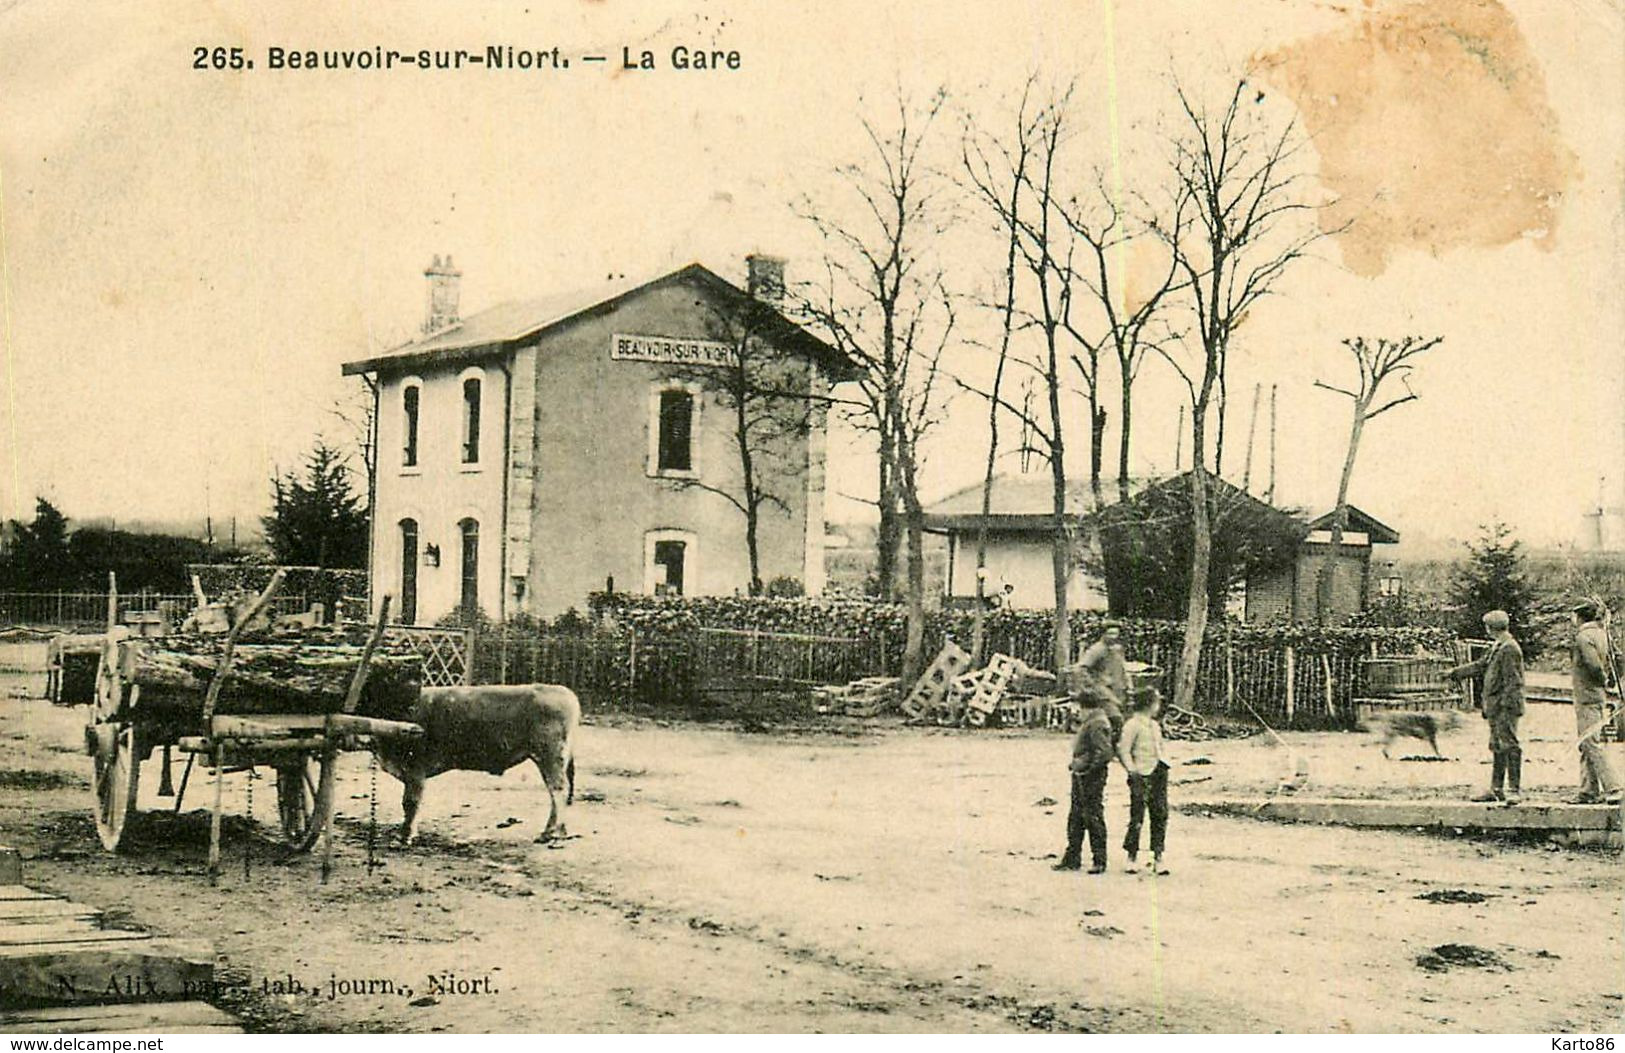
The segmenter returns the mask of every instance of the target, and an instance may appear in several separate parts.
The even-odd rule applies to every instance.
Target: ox
[[[528,759],[536,764],[551,797],[548,821],[537,842],[566,837],[566,809],[573,800],[574,766],[573,746],[580,715],[579,700],[570,689],[557,685],[537,685],[424,688],[407,719],[424,727],[425,734],[416,740],[377,738],[373,746],[382,768],[403,783],[401,842],[410,845],[414,839],[424,784],[427,779],[450,770],[485,771],[497,776]],[[557,795],[567,791],[563,808]]]

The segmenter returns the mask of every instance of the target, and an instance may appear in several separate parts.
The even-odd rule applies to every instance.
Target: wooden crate
[[[1366,693],[1374,698],[1419,692],[1436,692],[1450,689],[1444,675],[1453,666],[1449,659],[1431,656],[1374,657],[1362,660],[1362,678]]]

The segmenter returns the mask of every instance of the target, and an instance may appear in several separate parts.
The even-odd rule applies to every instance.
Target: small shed
[[[1245,609],[1247,621],[1283,618],[1294,621],[1309,621],[1316,617],[1317,584],[1321,570],[1332,558],[1331,531],[1335,510],[1311,519],[1308,533],[1300,545],[1296,560],[1289,566],[1248,584]],[[1397,544],[1401,538],[1398,532],[1357,507],[1350,505],[1342,540],[1342,552],[1333,571],[1331,609],[1328,620],[1335,623],[1369,607],[1373,593],[1373,554],[1376,546]]]

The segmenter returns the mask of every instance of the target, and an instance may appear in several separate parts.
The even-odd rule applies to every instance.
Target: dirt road
[[[0,700],[0,840],[22,848],[38,885],[115,909],[148,928],[212,939],[236,988],[222,998],[262,1030],[965,1031],[1047,1029],[1221,1031],[1618,1031],[1625,978],[1618,854],[1176,815],[1171,826],[1171,876],[1055,874],[1049,870],[1064,823],[1064,739],[1040,732],[845,731],[766,735],[623,720],[583,728],[573,840],[560,850],[532,845],[546,810],[536,773],[450,774],[429,783],[420,846],[379,849],[380,869],[367,873],[369,764],[354,755],[344,765],[337,875],[324,887],[310,857],[279,865],[275,848],[228,823],[227,871],[216,889],[201,876],[207,829],[202,811],[170,817],[147,768],[134,844],[118,858],[102,854],[88,818],[88,761],[78,754],[81,714],[32,701]],[[1481,728],[1467,723],[1441,743],[1451,762],[1384,761],[1369,736],[1291,735],[1311,762],[1317,792],[1458,794],[1483,780]],[[1185,761],[1205,754],[1213,763],[1176,766],[1174,799],[1267,788],[1283,768],[1283,751],[1258,739],[1176,746]],[[1531,787],[1554,795],[1573,778],[1562,734],[1571,712],[1554,706],[1527,721]],[[1489,965],[1417,964],[1445,944],[1479,947]],[[379,840],[399,818],[399,786],[379,772]],[[1108,817],[1118,832],[1127,794],[1117,778],[1108,790]],[[271,779],[255,783],[255,816],[271,819]],[[228,811],[245,815],[244,777],[228,779]],[[1427,893],[1480,893],[1482,903],[1426,902]]]

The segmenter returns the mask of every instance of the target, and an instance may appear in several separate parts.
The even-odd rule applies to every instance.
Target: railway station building
[[[557,615],[603,589],[666,595],[732,595],[751,586],[745,516],[735,502],[744,478],[727,378],[743,347],[776,365],[775,382],[805,414],[794,426],[755,439],[757,474],[775,498],[760,505],[758,536],[761,581],[793,577],[812,595],[824,586],[823,559],[827,398],[831,385],[851,376],[851,365],[837,350],[785,318],[779,307],[785,286],[782,260],[748,256],[743,289],[696,262],[647,281],[611,281],[594,289],[497,306],[462,319],[458,311],[460,274],[449,255],[427,268],[428,308],[421,338],[386,353],[344,364],[343,373],[365,377],[373,391],[376,462],[369,564],[373,602],[394,595],[395,622],[427,625],[454,611],[477,608],[491,618]]]

